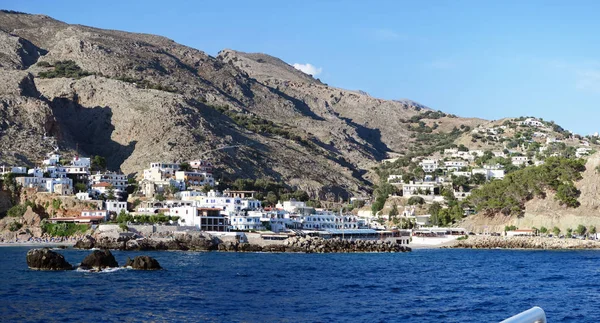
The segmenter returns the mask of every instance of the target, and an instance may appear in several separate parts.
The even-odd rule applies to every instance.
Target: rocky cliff
[[[225,49],[215,58],[199,50],[178,44],[164,37],[71,25],[43,16],[1,11],[0,19],[0,162],[33,165],[56,145],[66,154],[101,155],[107,158],[109,167],[130,174],[136,174],[153,161],[181,161],[192,158],[209,158],[218,168],[217,178],[266,177],[281,180],[322,197],[328,193],[343,194],[368,190],[371,179],[370,169],[390,152],[402,152],[414,142],[406,125],[399,121],[421,113],[426,108],[411,101],[386,101],[358,92],[331,87],[295,69],[279,59],[263,54],[247,54]],[[73,61],[84,73],[77,77],[51,76],[58,62]],[[461,124],[461,119],[448,120],[449,126]],[[225,146],[237,146],[231,149],[213,150]]]

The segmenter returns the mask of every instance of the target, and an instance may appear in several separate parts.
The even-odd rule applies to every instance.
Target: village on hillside
[[[97,156],[87,158],[76,156],[69,160],[64,158],[56,151],[49,153],[39,166],[30,169],[20,166],[0,166],[4,187],[16,186],[25,197],[44,194],[52,197],[53,210],[45,221],[52,223],[67,223],[97,225],[101,223],[115,223],[125,228],[129,225],[150,224],[176,225],[181,229],[217,232],[262,232],[272,238],[286,238],[290,235],[315,235],[325,237],[345,236],[367,238],[386,236],[405,236],[440,237],[465,234],[465,229],[456,228],[456,220],[473,213],[474,209],[456,203],[468,199],[473,189],[491,181],[502,180],[507,173],[530,166],[542,165],[547,157],[557,156],[584,157],[594,152],[590,143],[597,135],[587,138],[576,138],[573,134],[560,139],[549,135],[552,131],[547,124],[533,118],[523,118],[519,121],[508,121],[501,125],[474,128],[471,132],[474,141],[481,138],[491,141],[505,142],[503,150],[471,150],[463,145],[445,149],[429,156],[413,157],[408,166],[387,175],[387,184],[395,188],[384,196],[382,203],[376,192],[374,197],[352,198],[347,202],[350,207],[330,210],[307,204],[306,198],[281,200],[272,200],[269,206],[256,197],[257,191],[226,188],[219,192],[213,173],[213,166],[208,160],[193,160],[181,163],[152,162],[141,173],[140,180],[115,172],[107,171],[104,158]],[[7,212],[13,216],[22,216],[25,208],[22,197],[20,203]],[[78,201],[87,207],[66,207],[69,199]],[[512,137],[504,135],[517,127],[525,130]],[[394,164],[395,160],[385,160],[383,164]],[[521,234],[531,234],[532,230],[522,230]],[[15,222],[13,229],[17,230],[21,227]],[[446,209],[446,217],[441,215]],[[459,216],[451,214],[450,209]]]

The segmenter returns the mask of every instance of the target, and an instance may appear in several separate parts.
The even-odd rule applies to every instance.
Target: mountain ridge
[[[409,103],[378,99],[357,92],[328,86],[275,57],[259,53],[249,54],[226,49],[213,57],[200,50],[179,44],[165,37],[67,24],[42,15],[22,15],[2,11],[0,15],[0,63],[5,83],[0,89],[0,112],[6,116],[0,137],[0,162],[34,164],[54,145],[43,138],[50,135],[65,154],[104,155],[112,168],[134,175],[157,159],[168,161],[207,157],[216,165],[222,181],[243,177],[268,177],[308,191],[314,196],[330,198],[368,192],[377,175],[370,170],[390,153],[403,153],[417,143],[413,132],[401,121],[420,114],[423,108]],[[76,78],[62,76],[47,78],[41,77],[55,70],[57,63],[69,61],[90,75]],[[450,128],[461,125],[461,118],[446,118],[440,122]],[[38,118],[28,118],[24,111],[28,106]],[[241,146],[234,149],[212,150],[235,145]],[[483,121],[465,120],[471,126]]]

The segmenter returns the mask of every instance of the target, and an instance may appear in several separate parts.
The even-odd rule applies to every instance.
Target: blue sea
[[[600,251],[430,250],[416,250],[411,253],[387,254],[293,254],[193,252],[112,252],[122,265],[128,257],[145,254],[156,258],[166,270],[153,272],[126,270],[96,273],[78,271],[52,272],[30,271],[26,264],[27,247],[1,247],[0,255],[0,322],[135,322],[141,321],[170,322],[496,322],[535,306],[545,309],[550,322],[597,322],[600,316]],[[90,251],[58,250],[73,264],[78,264]]]

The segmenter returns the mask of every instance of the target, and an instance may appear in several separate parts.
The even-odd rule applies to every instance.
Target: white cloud
[[[318,68],[309,63],[305,64],[294,63],[293,66],[295,68],[305,73],[310,75],[315,76],[321,73],[322,72],[322,68]]]

